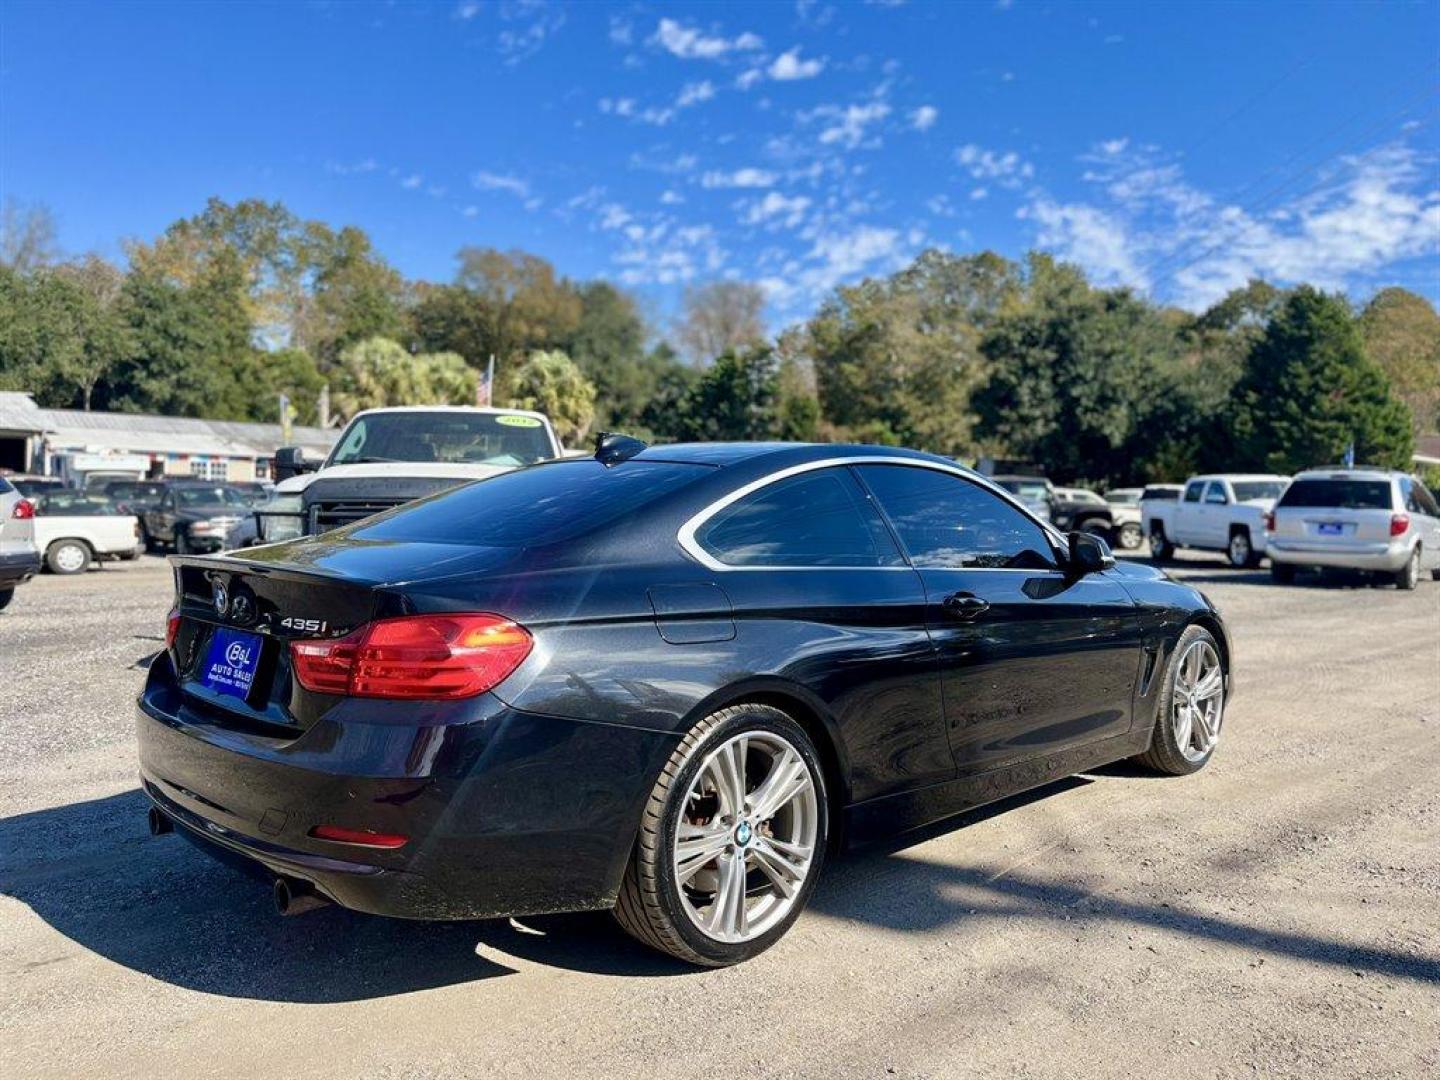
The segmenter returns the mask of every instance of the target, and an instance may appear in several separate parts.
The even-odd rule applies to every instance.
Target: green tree
[[[337,414],[347,417],[364,409],[401,405],[469,404],[474,402],[478,376],[457,353],[410,354],[395,341],[377,337],[353,344],[341,354],[334,401]]]
[[[404,279],[375,252],[367,233],[350,225],[335,232],[321,222],[307,222],[303,232],[302,261],[307,270],[308,289],[297,304],[293,342],[314,357],[322,367],[334,366],[345,346],[372,337],[405,338],[409,328]]]
[[[978,347],[982,331],[1017,302],[1020,284],[1019,268],[990,252],[964,258],[927,250],[909,267],[890,277],[838,289],[806,327],[821,411],[837,437],[903,444],[949,454],[963,453],[972,443],[971,392],[984,376],[986,362]]]
[[[574,332],[580,320],[581,301],[572,290],[556,277],[552,264],[540,257],[518,250],[503,252],[495,249],[467,247],[460,250],[456,284],[470,293],[477,303],[477,317],[484,334],[484,355],[466,357],[480,367],[492,352],[502,364],[564,339]]]
[[[561,346],[596,387],[596,421],[603,429],[633,430],[655,393],[666,363],[670,362],[645,351],[646,327],[631,296],[607,283],[596,281],[574,287],[581,304],[579,320],[573,332],[561,342]]]
[[[1360,329],[1345,300],[1302,285],[1289,296],[1250,353],[1234,395],[1234,443],[1241,465],[1285,473],[1339,460],[1351,441],[1359,462],[1399,468],[1408,467],[1414,442],[1408,409],[1391,395],[1388,380],[1379,368],[1366,359]]]
[[[1407,404],[1412,414],[1414,434],[1419,435],[1440,431],[1440,314],[1427,299],[1402,288],[1394,287],[1381,290],[1366,306],[1358,319],[1367,357],[1385,373],[1396,396]]]
[[[1045,463],[1058,478],[1116,482],[1139,479],[1144,419],[1158,402],[1170,403],[1179,344],[1174,327],[1161,313],[1126,290],[1093,290],[1078,270],[1036,255],[1031,261],[1028,303],[1023,309],[997,318],[980,346],[993,371],[972,401],[979,418],[977,433],[1008,455]]]
[[[563,444],[576,445],[584,438],[595,416],[596,387],[564,352],[557,351],[535,351],[515,374],[513,402],[519,407],[538,411],[548,415]]]
[[[684,441],[738,440],[744,441],[774,439],[779,432],[780,367],[773,350],[764,345],[738,353],[731,351],[724,352],[707,368],[681,401],[672,429],[675,437]]]

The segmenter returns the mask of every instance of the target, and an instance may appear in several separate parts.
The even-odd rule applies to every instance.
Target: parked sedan
[[[1345,468],[1303,472],[1295,478],[1266,519],[1272,574],[1276,581],[1289,584],[1301,567],[1336,567],[1380,573],[1402,590],[1412,590],[1426,571],[1440,581],[1440,504],[1421,480],[1403,473],[1379,469]]]
[[[251,494],[228,485],[193,481],[169,482],[157,505],[141,515],[146,546],[162,548],[170,547],[177,553],[220,550],[229,531],[245,516],[251,513]]]
[[[177,557],[175,608],[138,703],[140,766],[154,833],[178,830],[214,854],[247,865],[270,880],[282,913],[333,901],[364,912],[419,918],[463,918],[609,908],[638,940],[698,965],[746,960],[776,941],[802,912],[833,846],[919,825],[1106,762],[1134,756],[1161,773],[1192,774],[1211,758],[1221,734],[1232,650],[1220,616],[1202,594],[1144,565],[1117,566],[1102,539],[1055,531],[985,478],[942,458],[890,448],[745,444],[656,447],[610,436],[593,457],[538,464],[433,496],[322,535],[215,557]]]

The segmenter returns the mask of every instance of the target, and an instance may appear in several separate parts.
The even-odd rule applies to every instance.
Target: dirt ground
[[[1408,594],[1316,579],[1288,589],[1209,560],[1189,559],[1175,571],[1206,589],[1230,619],[1240,684],[1213,764],[1191,779],[1157,779],[1122,765],[1057,784],[956,822],[830,863],[810,910],[777,947],[741,968],[697,973],[646,952],[599,915],[444,925],[392,922],[328,909],[290,920],[276,917],[266,892],[172,837],[149,838],[135,776],[131,701],[159,641],[171,587],[164,563],[151,558],[69,579],[45,577],[23,588],[0,620],[0,1071],[6,1077],[682,1077],[1423,1077],[1440,1075],[1440,582]]]

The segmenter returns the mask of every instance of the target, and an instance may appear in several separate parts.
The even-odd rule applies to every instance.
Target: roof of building
[[[282,425],[131,413],[40,408],[27,393],[0,391],[0,430],[46,435],[54,447],[99,445],[120,450],[242,457],[270,457],[280,445],[299,445],[309,449],[327,453],[337,436],[335,431],[312,426],[292,425],[290,440],[282,440]]]

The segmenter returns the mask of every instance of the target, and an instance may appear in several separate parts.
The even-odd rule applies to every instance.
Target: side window
[[[1433,517],[1440,517],[1440,505],[1433,494],[1421,480],[1414,480],[1414,496],[1420,507],[1420,512]]]
[[[1211,481],[1206,492],[1205,499],[1206,503],[1212,505],[1227,505],[1229,500],[1222,482],[1218,481]]]
[[[696,542],[720,562],[732,566],[805,567],[867,567],[904,566],[904,562],[881,518],[847,469],[833,467],[804,473],[765,486],[717,512],[695,532]]]
[[[1193,481],[1186,486],[1183,501],[1187,503],[1196,503],[1200,502],[1202,492],[1205,486],[1203,481]]]
[[[927,468],[895,465],[862,465],[858,471],[889,518],[916,568],[986,568],[1049,569],[1055,566],[1054,552],[1042,528],[999,496],[962,477]]]

